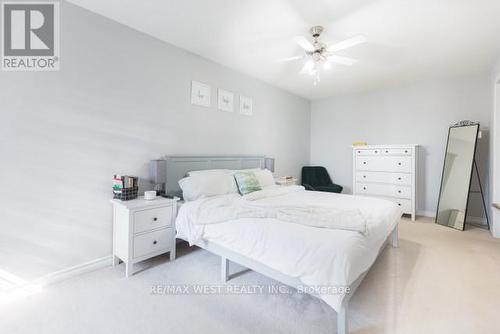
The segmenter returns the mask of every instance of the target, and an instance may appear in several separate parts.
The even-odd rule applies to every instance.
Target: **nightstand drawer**
[[[160,230],[140,235],[134,237],[133,256],[135,258],[141,257],[146,255],[160,251],[164,251],[170,248],[174,243],[171,242],[174,237],[174,233],[175,233],[173,228],[166,228]]]
[[[143,232],[162,227],[171,226],[172,222],[172,215],[173,211],[171,206],[167,206],[169,207],[164,207],[134,212],[134,233]]]

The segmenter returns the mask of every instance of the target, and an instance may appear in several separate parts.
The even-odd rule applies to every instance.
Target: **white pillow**
[[[179,185],[183,192],[183,198],[187,201],[193,201],[200,198],[215,196],[238,192],[235,180],[232,174],[216,173],[208,173],[204,174],[196,174],[179,180]]]
[[[253,172],[256,174],[258,180],[261,187],[264,188],[270,186],[274,186],[275,184],[274,176],[273,175],[269,170],[265,169],[257,169],[257,170]]]

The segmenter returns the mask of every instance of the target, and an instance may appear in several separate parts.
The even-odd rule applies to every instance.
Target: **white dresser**
[[[353,146],[353,194],[378,197],[393,201],[402,208],[403,212],[411,215],[412,220],[415,220],[416,210],[416,183],[416,171],[418,151],[418,145],[371,145],[367,146]]]

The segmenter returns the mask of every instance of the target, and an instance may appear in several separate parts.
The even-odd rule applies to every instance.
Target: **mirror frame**
[[[470,171],[469,184],[467,194],[466,208],[465,209],[463,226],[461,230],[464,231],[467,220],[468,206],[469,208],[470,192],[471,188],[475,157],[477,148],[478,138],[480,127],[480,123],[476,123],[464,124],[461,122],[456,125],[449,126],[445,151],[444,154],[443,168],[441,176],[440,188],[439,192],[438,203],[436,211],[435,224],[436,224],[450,228],[460,231],[460,229],[451,226],[440,224],[438,222],[438,217],[440,204],[443,185],[443,181],[446,165],[446,156],[448,149],[451,130],[455,128],[469,127],[474,126],[476,127],[475,143],[474,145],[473,158],[471,162],[471,167]]]

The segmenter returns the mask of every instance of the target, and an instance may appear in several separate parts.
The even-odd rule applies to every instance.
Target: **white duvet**
[[[399,221],[402,213],[399,207],[389,201],[371,198],[322,192],[306,191],[301,187],[278,187],[252,193],[243,197],[236,194],[231,194],[201,199],[186,203],[181,207],[176,221],[177,237],[194,244],[204,241],[216,244],[250,258],[284,274],[297,278],[306,286],[320,289],[324,287],[343,287],[351,284],[373,264],[384,242]],[[337,311],[344,297],[342,294],[320,293],[320,297]],[[351,219],[353,226],[348,227]]]
[[[201,225],[222,223],[243,218],[255,218],[259,219],[272,218],[282,221],[316,227],[356,231],[365,234],[367,233],[366,220],[358,209],[339,207],[335,200],[317,204],[282,201],[269,203],[258,199],[263,199],[285,195],[295,192],[302,192],[306,189],[301,186],[279,187],[275,186],[243,196],[233,193],[222,196],[215,196],[204,198],[194,202],[189,202],[185,219],[189,219],[192,225]],[[193,237],[199,238],[200,234]],[[198,232],[203,231],[199,228]]]

